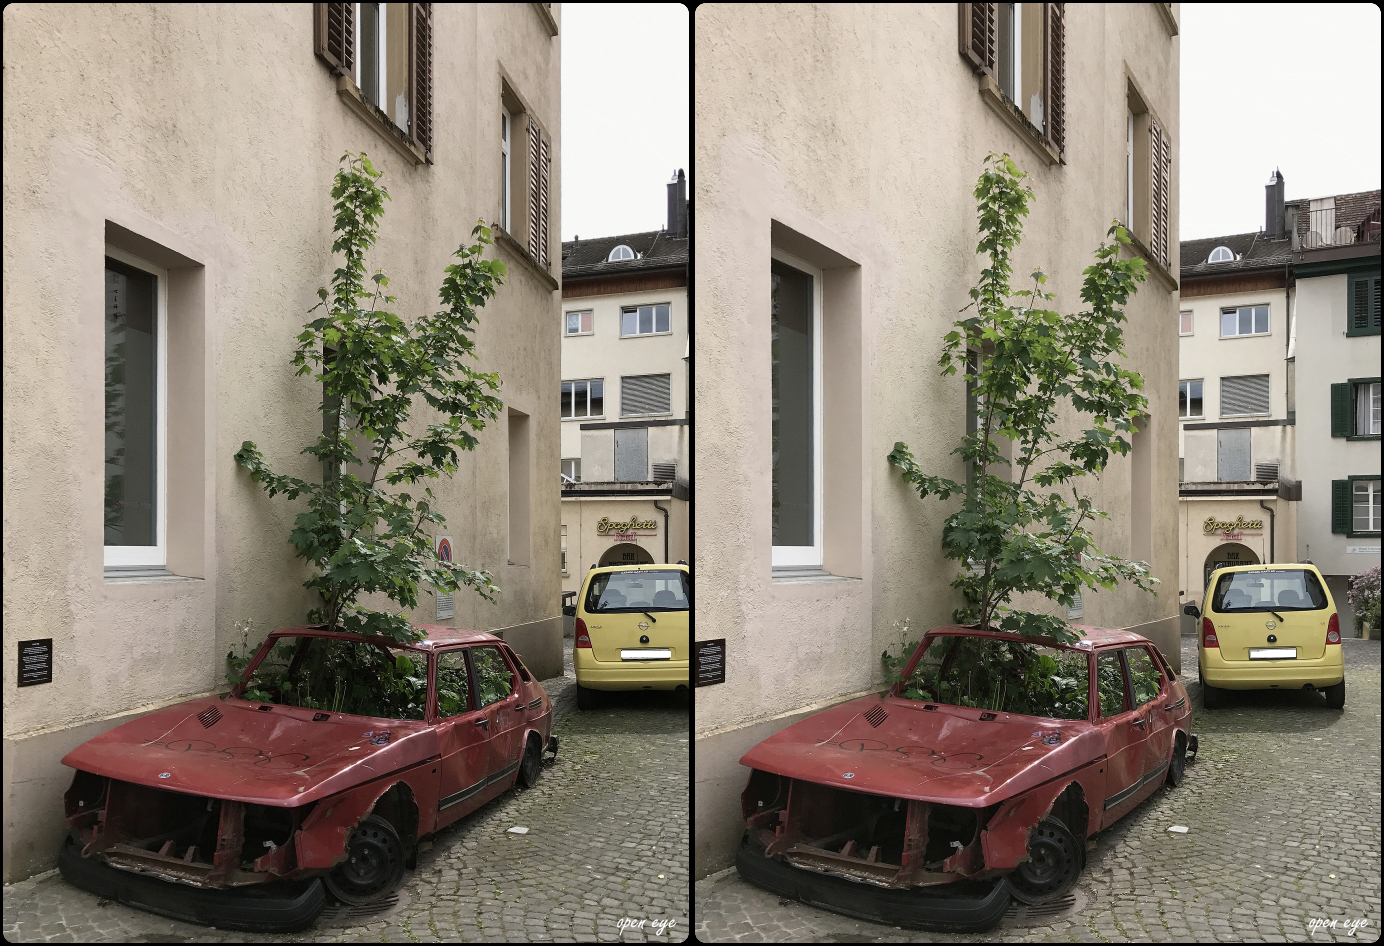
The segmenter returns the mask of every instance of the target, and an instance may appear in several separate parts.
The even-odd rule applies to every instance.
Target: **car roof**
[[[594,572],[622,572],[646,570],[655,570],[664,571],[669,570],[690,571],[690,566],[670,563],[662,564],[656,563],[654,564],[646,564],[611,566],[600,566],[589,571]]]
[[[1288,563],[1278,562],[1276,563],[1266,563],[1251,565],[1227,566],[1213,570],[1215,572],[1244,572],[1253,571],[1298,569],[1309,570],[1320,573],[1313,563]]]
[[[469,631],[436,624],[413,624],[427,635],[424,639],[407,644],[379,637],[329,630],[319,626],[300,626],[277,629],[271,636],[309,636],[339,638],[356,640],[378,641],[391,646],[414,650],[429,651],[446,646],[484,642],[502,642],[501,638],[487,632]]]
[[[1003,639],[1016,639],[1049,645],[1083,650],[1093,646],[1101,646],[1149,642],[1146,637],[1125,629],[1099,627],[1084,625],[1070,625],[1083,634],[1082,639],[1071,645],[1063,645],[1044,637],[1022,637],[1003,631],[986,631],[973,627],[952,625],[935,628],[927,633],[936,634],[982,636]]]

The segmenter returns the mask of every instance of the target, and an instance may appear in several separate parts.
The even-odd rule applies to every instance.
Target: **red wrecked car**
[[[496,636],[423,625],[427,638],[412,644],[303,626],[271,633],[229,694],[182,703],[141,717],[80,745],[61,761],[77,771],[65,801],[68,835],[59,855],[60,872],[71,882],[101,896],[169,916],[230,929],[284,932],[309,927],[325,905],[324,887],[346,903],[363,903],[385,895],[401,882],[405,866],[413,866],[417,840],[465,816],[519,781],[529,787],[538,779],[544,750],[557,754],[549,696],[513,651]]]
[[[998,923],[1013,897],[1032,904],[1055,899],[1072,887],[1084,865],[1085,840],[1126,814],[1165,783],[1179,785],[1189,751],[1195,756],[1198,738],[1189,731],[1191,707],[1184,688],[1152,642],[1128,631],[1082,628],[1087,638],[1074,644],[962,627],[941,627],[926,634],[888,694],[858,699],[808,717],[758,744],[739,760],[752,771],[741,801],[747,829],[736,858],[741,877],[778,894],[842,913],[896,925],[947,931],[981,931]]]

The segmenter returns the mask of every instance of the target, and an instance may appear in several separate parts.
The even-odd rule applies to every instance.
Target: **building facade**
[[[1308,560],[1324,572],[1349,631],[1351,612],[1345,596],[1347,578],[1379,562],[1379,313],[1379,191],[1286,201],[1284,177],[1276,171],[1266,188],[1265,225],[1257,232],[1183,241],[1181,251],[1179,420],[1181,579],[1185,601],[1200,601],[1211,570],[1228,565]]]
[[[1178,661],[1176,402],[1178,50],[1176,4],[978,4],[700,7],[696,25],[696,415],[715,418],[715,435],[696,438],[696,477],[717,487],[699,493],[694,542],[699,562],[695,636],[724,642],[725,683],[696,688],[696,869],[699,875],[729,865],[743,826],[739,804],[748,771],[737,761],[751,745],[814,711],[882,687],[881,651],[913,644],[963,602],[950,585],[956,567],[941,555],[940,530],[953,505],[919,499],[885,459],[896,441],[908,442],[924,471],[964,478],[955,448],[968,427],[965,378],[939,376],[937,357],[980,272],[973,190],[987,152],[1007,152],[1026,170],[1036,195],[1013,271],[1043,270],[1061,311],[1078,311],[1081,276],[1114,218],[1128,222],[1150,275],[1126,309],[1128,365],[1143,374],[1151,411],[1126,457],[1114,457],[1102,477],[1080,485],[1109,516],[1093,530],[1100,548],[1149,563],[1162,584],[1157,596],[1129,586],[1085,597],[1079,623],[1136,629]]]
[[[452,253],[479,219],[496,224],[494,256],[509,263],[505,285],[481,312],[475,336],[478,368],[501,375],[504,407],[452,478],[432,484],[456,561],[491,571],[502,591],[493,604],[459,591],[449,625],[501,633],[541,677],[561,672],[559,499],[546,472],[558,464],[557,387],[561,349],[550,328],[559,315],[560,67],[557,5],[325,4],[265,8],[155,4],[86,9],[79,18],[55,4],[5,9],[4,429],[7,443],[28,445],[5,455],[4,653],[14,668],[21,641],[48,640],[52,682],[4,681],[4,880],[52,867],[62,830],[62,797],[72,775],[59,761],[70,748],[141,713],[222,688],[228,652],[276,627],[302,623],[316,598],[301,586],[309,572],[286,541],[302,505],[265,495],[232,458],[244,440],[255,440],[275,469],[316,480],[321,470],[299,451],[322,431],[321,391],[290,364],[297,334],[333,273],[331,181],[344,152],[368,152],[390,194],[369,266],[387,272],[404,318],[431,310]],[[432,595],[421,594],[414,620],[436,620]]]
[[[689,442],[687,266],[688,252],[686,181],[681,170],[668,185],[668,222],[663,230],[566,242],[563,247],[561,420],[562,424],[562,583],[564,594],[577,592],[590,566],[689,561]]]

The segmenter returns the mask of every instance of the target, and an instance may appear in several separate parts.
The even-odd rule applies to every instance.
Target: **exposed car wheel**
[[[1222,707],[1224,694],[1221,689],[1207,684],[1199,667],[1199,681],[1201,685],[1203,693],[1203,704],[1205,709],[1213,709]]]
[[[597,708],[599,701],[599,696],[597,691],[585,687],[578,683],[576,684],[577,702],[578,708],[582,710],[588,710]]]
[[[1029,860],[1019,865],[1009,876],[1013,896],[1024,903],[1033,904],[1047,902],[1060,896],[1073,887],[1084,865],[1084,847],[1065,825],[1056,818],[1048,817],[1037,824],[1031,832],[1028,847]]]
[[[538,781],[541,771],[541,744],[536,735],[530,735],[519,770],[519,783],[526,788],[532,788]]]
[[[372,812],[358,823],[348,843],[346,860],[325,876],[327,889],[340,901],[354,905],[366,904],[385,896],[394,890],[402,880],[405,867],[406,853],[396,828],[386,819]]]
[[[1167,774],[1166,781],[1172,788],[1180,785],[1184,779],[1185,773],[1187,744],[1185,738],[1178,734],[1175,739]]]
[[[1335,709],[1339,709],[1343,708],[1345,699],[1345,682],[1343,678],[1338,684],[1325,688],[1323,692],[1325,693],[1328,707]]]

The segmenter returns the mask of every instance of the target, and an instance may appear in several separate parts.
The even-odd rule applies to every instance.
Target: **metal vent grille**
[[[1227,377],[1221,378],[1221,393],[1220,412],[1222,416],[1268,413],[1270,409],[1270,389],[1269,374],[1259,375]]]
[[[676,477],[677,463],[661,463],[655,462],[652,465],[653,480],[656,482],[672,482]]]
[[[407,891],[403,890],[362,905],[350,905],[329,900],[327,906],[317,920],[316,926],[330,928],[356,928],[364,921],[379,922],[399,913],[404,909],[412,905],[413,898]]]
[[[1085,896],[1078,888],[1050,902],[1034,905],[1025,904],[1017,900],[1013,900],[1003,919],[1003,926],[1007,928],[1023,928],[1047,926],[1060,919],[1080,913],[1086,906]]]
[[[213,705],[196,716],[205,728],[209,728],[222,718],[222,714],[218,708]]]
[[[888,714],[884,709],[882,705],[877,705],[869,711],[864,714],[864,717],[872,727],[877,727],[887,718]]]
[[[621,416],[664,414],[671,410],[670,384],[671,376],[667,374],[640,376],[625,376],[621,378]]]
[[[1270,482],[1277,481],[1279,477],[1279,465],[1277,462],[1255,463],[1255,469],[1256,473],[1255,480],[1262,482]]]

